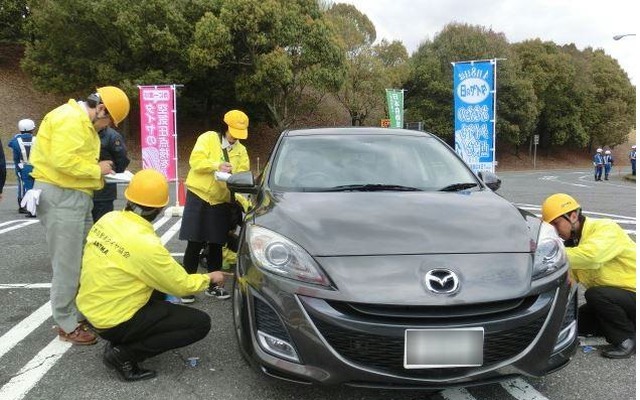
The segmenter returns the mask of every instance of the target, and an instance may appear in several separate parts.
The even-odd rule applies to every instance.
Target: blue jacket
[[[603,165],[604,163],[603,155],[600,153],[596,153],[593,157],[594,166],[595,165]]]
[[[12,149],[13,154],[13,158],[16,174],[24,180],[32,172],[33,168],[30,162],[30,156],[32,147],[35,141],[32,133],[18,133],[8,142],[8,147]]]
[[[107,127],[99,132],[100,142],[100,153],[99,160],[109,160],[113,161],[114,167],[114,171],[118,173],[124,172],[130,162],[124,142],[123,137],[114,129]],[[93,201],[114,201],[117,197],[117,183],[106,183],[103,189],[94,192]]]

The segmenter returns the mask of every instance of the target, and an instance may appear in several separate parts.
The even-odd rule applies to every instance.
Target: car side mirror
[[[499,189],[501,185],[501,181],[498,176],[494,173],[489,171],[479,171],[477,174],[480,179],[485,183],[485,185],[495,192]]]
[[[226,180],[227,188],[232,191],[240,193],[247,193],[254,194],[258,193],[258,188],[255,183],[252,171],[243,171],[245,172],[234,173]]]

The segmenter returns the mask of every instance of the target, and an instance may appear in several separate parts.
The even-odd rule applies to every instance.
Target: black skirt
[[[224,244],[227,242],[228,233],[230,229],[230,203],[224,203],[211,205],[187,189],[186,199],[179,236],[179,240]]]

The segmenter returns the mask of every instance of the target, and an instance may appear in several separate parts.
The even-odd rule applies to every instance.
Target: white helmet
[[[607,154],[611,154],[611,151],[610,150],[606,150],[605,153],[605,154],[609,155]]]
[[[601,153],[603,151],[602,148],[597,148],[596,152]]]
[[[631,147],[632,149],[636,149],[636,145],[632,145]]]
[[[18,122],[18,128],[20,132],[30,132],[34,130],[35,128],[35,124],[33,120],[29,119],[23,119]]]

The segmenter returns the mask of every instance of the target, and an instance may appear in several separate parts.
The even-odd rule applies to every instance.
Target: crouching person
[[[204,274],[187,274],[181,265],[175,261],[156,234],[151,223],[169,202],[168,182],[162,174],[154,170],[146,169],[135,174],[123,195],[128,201],[124,210],[107,213],[90,230],[84,251],[79,290],[76,301],[79,309],[100,337],[106,340],[103,360],[106,366],[116,370],[125,381],[136,381],[155,377],[157,372],[139,367],[139,362],[169,350],[189,345],[205,337],[210,330],[211,322],[208,314],[197,309],[165,302],[163,292],[178,296],[190,295],[205,290],[212,283],[223,284],[224,276],[220,271]]]

